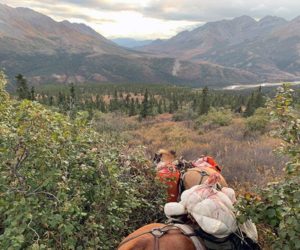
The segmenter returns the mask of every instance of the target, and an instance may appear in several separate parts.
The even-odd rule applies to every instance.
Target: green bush
[[[293,105],[293,92],[286,84],[279,89],[277,94],[273,100],[269,102],[269,108],[272,110],[271,115],[276,123],[279,127],[275,134],[281,138],[285,143],[278,150],[289,157],[289,161],[284,168],[285,172],[285,176],[283,180],[274,183],[270,183],[266,188],[258,191],[259,198],[253,198],[247,195],[243,198],[239,200],[238,207],[241,215],[239,219],[243,222],[246,218],[250,218],[255,222],[266,226],[272,230],[269,239],[273,240],[269,242],[273,249],[300,249],[300,241],[299,237],[300,233],[300,163],[300,115],[299,110],[296,110]]]
[[[196,121],[196,127],[198,128],[211,129],[216,128],[222,126],[228,126],[231,122],[233,118],[233,114],[231,110],[230,109],[220,108],[219,109],[211,108],[208,113],[209,114],[203,115],[201,115]]]
[[[190,108],[185,108],[180,110],[179,110],[175,113],[173,115],[172,119],[175,121],[181,121],[192,120],[196,118],[197,114]]]
[[[151,166],[139,150],[133,153],[124,153],[125,147],[121,141],[116,141],[107,136],[101,135],[94,131],[86,120],[88,114],[84,112],[78,114],[76,119],[72,120],[61,114],[50,111],[40,104],[26,100],[21,102],[11,101],[4,90],[5,84],[5,78],[1,72],[0,77],[0,225],[0,245],[2,249],[114,249],[122,237],[126,235],[138,226],[149,222],[159,216],[164,198],[161,186],[155,181],[153,171]]]
[[[255,111],[254,115],[251,116],[246,119],[246,127],[247,131],[249,131],[253,132],[258,131],[262,133],[265,132],[267,125],[269,124],[270,116],[268,113],[267,109],[263,108],[260,108]]]

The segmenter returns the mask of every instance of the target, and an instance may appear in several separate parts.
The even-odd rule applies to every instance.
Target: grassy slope
[[[129,134],[129,145],[133,147],[139,145],[146,146],[147,153],[151,156],[160,148],[175,149],[179,157],[182,156],[186,159],[191,160],[195,159],[203,154],[214,156],[223,168],[223,173],[230,184],[238,188],[247,189],[256,185],[262,186],[268,182],[273,181],[281,175],[284,163],[284,159],[275,154],[273,151],[280,143],[280,141],[267,135],[263,135],[256,133],[249,134],[246,131],[244,118],[234,118],[231,125],[217,128],[200,133],[194,129],[194,125],[192,121],[176,122],[172,121],[172,116],[168,114],[163,114],[151,120],[145,121],[140,124],[135,123],[133,118],[127,118],[127,124],[133,129],[126,132]]]

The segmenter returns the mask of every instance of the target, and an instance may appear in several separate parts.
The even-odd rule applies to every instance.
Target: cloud
[[[194,21],[200,21],[205,22],[215,20],[231,18],[243,15],[249,15],[260,18],[267,15],[279,15],[288,19],[295,17],[300,13],[300,0],[212,0],[42,0],[4,0],[3,2],[14,5],[30,5],[33,7],[49,6],[48,12],[50,12],[55,16],[55,10],[50,10],[57,5],[69,6],[74,8],[78,7],[86,9],[91,9],[104,12],[130,11],[139,13],[146,17],[167,20]]]
[[[142,38],[156,38],[161,37],[165,38],[174,35],[179,31],[197,26],[202,23],[224,19],[229,19],[243,15],[248,15],[258,19],[268,15],[273,15],[291,19],[299,15],[300,11],[300,0],[42,0],[0,0],[1,2],[15,7],[19,6],[28,7],[47,15],[59,21],[66,19],[72,22],[82,22],[92,27],[105,36],[112,37],[123,36],[128,36]]]
[[[36,5],[48,4],[52,6],[59,4],[81,7],[105,12],[130,11],[139,13],[146,17],[165,20],[198,21],[205,22],[215,20],[226,19],[244,15],[260,18],[267,15],[278,15],[288,19],[295,17],[300,13],[300,0],[234,0],[45,0],[41,1],[37,0],[26,0],[24,1]],[[9,2],[25,2],[11,0]]]
[[[243,15],[249,15],[256,18],[261,18],[267,15],[278,15],[288,19],[295,17],[300,13],[300,0],[253,0],[249,1],[245,0],[178,0],[174,1],[168,0],[163,1],[153,1],[151,5],[143,9],[145,15],[157,18],[169,20],[179,20],[200,21],[205,22],[214,20],[227,19]]]

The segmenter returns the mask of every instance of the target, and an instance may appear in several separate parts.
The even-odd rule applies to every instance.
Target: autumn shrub
[[[263,133],[265,132],[270,120],[270,116],[268,110],[265,108],[260,108],[256,110],[254,114],[246,119],[246,130],[252,132],[259,131],[257,132]]]
[[[207,114],[203,115],[202,115],[196,120],[196,124],[197,128],[204,129],[204,130],[209,129],[214,129],[221,126],[228,126],[231,122],[233,118],[233,114],[231,110],[229,109],[221,108],[217,109],[215,108],[211,108]]]
[[[1,72],[0,77],[0,226],[0,243],[1,249],[114,249],[122,238],[137,227],[159,217],[161,213],[161,205],[164,200],[164,189],[155,181],[152,167],[139,149],[134,152],[127,152],[123,142],[95,132],[86,119],[88,114],[84,112],[78,114],[75,120],[49,110],[37,103],[26,100],[21,102],[12,101],[4,90],[5,84],[5,77]]]
[[[98,132],[104,134],[110,134],[119,133],[128,130],[135,129],[137,125],[137,122],[135,122],[131,119],[130,119],[126,116],[120,113],[114,112],[116,113],[104,113],[97,111],[94,114],[92,121],[93,128]]]
[[[192,120],[196,118],[197,117],[197,113],[193,111],[190,107],[186,107],[184,108],[179,110],[175,113],[173,115],[173,120],[176,121],[181,121]]]
[[[280,88],[273,100],[269,102],[269,108],[272,110],[271,115],[274,121],[277,123],[278,127],[274,134],[280,137],[285,142],[278,150],[289,157],[289,161],[285,164],[285,175],[283,179],[269,184],[264,188],[258,191],[258,196],[247,195],[239,200],[238,208],[241,212],[240,221],[250,218],[256,223],[264,225],[270,229],[268,236],[269,242],[273,249],[300,249],[300,195],[300,113],[293,104],[293,91],[286,85]]]

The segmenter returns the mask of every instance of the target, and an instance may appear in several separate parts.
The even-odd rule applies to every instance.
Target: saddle
[[[183,215],[179,216],[175,216],[169,219],[169,223],[178,222],[174,225],[181,228],[187,233],[195,235],[191,239],[195,246],[196,250],[200,249],[213,250],[261,250],[259,244],[255,242],[244,233],[240,230],[224,238],[217,238],[212,235],[207,233],[199,227],[192,217],[188,215]],[[199,243],[201,244],[200,248],[199,248]]]
[[[240,231],[235,232],[224,238],[217,238],[212,235],[208,234],[199,227],[195,229],[196,235],[202,239],[204,244],[205,245],[207,250],[221,250],[219,249],[226,250],[259,250],[261,249],[259,245]]]
[[[190,235],[194,235],[189,237],[192,241],[194,245],[196,250],[205,250],[206,248],[204,243],[202,239],[198,237],[197,238],[197,234],[192,227],[186,224],[174,224],[174,225],[182,230],[185,234]]]
[[[255,242],[244,234],[243,232],[239,231],[233,233],[228,236],[224,238],[217,238],[209,234],[204,231],[189,218],[188,219],[184,218],[185,222],[181,221],[183,223],[188,223],[186,224],[173,224],[180,228],[184,231],[189,234],[193,234],[194,236],[190,238],[193,242],[196,250],[200,249],[211,250],[261,250],[260,246]]]

